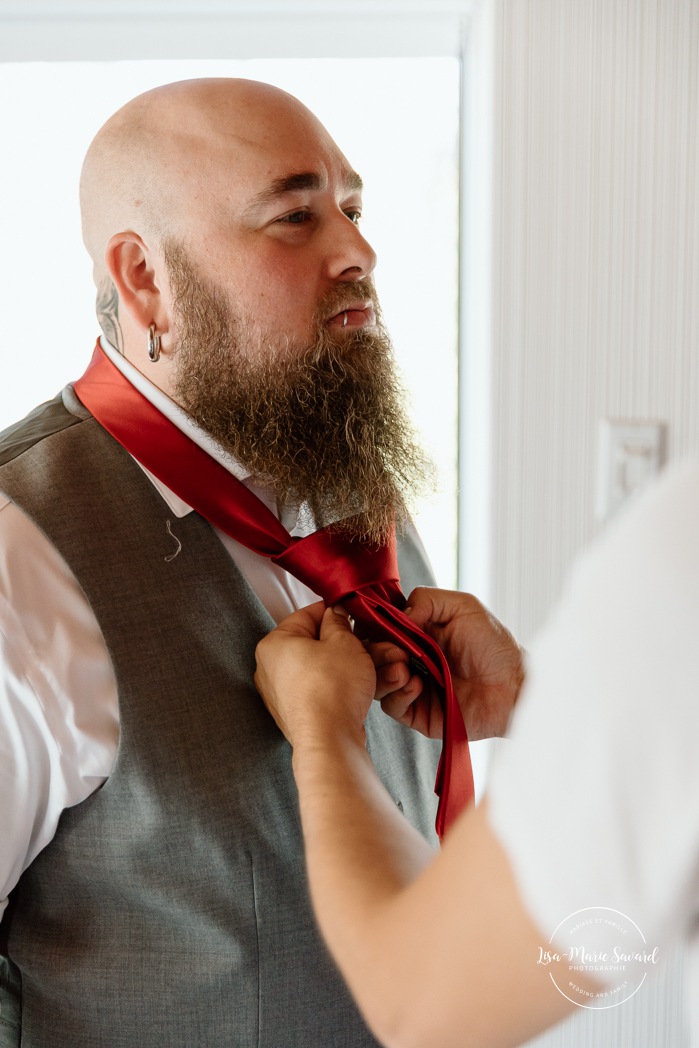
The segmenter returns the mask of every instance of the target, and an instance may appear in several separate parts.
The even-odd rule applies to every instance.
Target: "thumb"
[[[407,599],[405,613],[415,625],[426,628],[427,624],[431,622],[434,616],[434,595],[437,591],[432,588],[426,587],[417,587],[410,594]]]
[[[339,604],[326,609],[321,622],[320,631],[319,635],[321,640],[326,639],[337,633],[352,633],[352,629],[348,615],[344,608]]]
[[[322,601],[301,608],[289,615],[280,622],[274,632],[278,634],[290,634],[296,636],[310,637],[314,639],[318,638],[318,633],[325,607]]]

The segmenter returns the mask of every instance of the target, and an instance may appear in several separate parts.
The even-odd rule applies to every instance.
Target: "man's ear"
[[[113,235],[107,245],[105,261],[118,293],[121,304],[141,330],[146,331],[150,324],[155,324],[157,330],[161,332],[168,330],[168,314],[166,297],[162,285],[162,270],[159,271],[158,261],[138,234],[127,231]]]

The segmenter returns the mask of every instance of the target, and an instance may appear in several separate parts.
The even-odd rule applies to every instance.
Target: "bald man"
[[[406,419],[372,280],[375,254],[360,232],[361,180],[315,117],[294,98],[270,86],[242,80],[201,80],[168,85],[133,100],[106,123],[87,152],[81,184],[84,239],[93,261],[101,336],[87,375],[0,437],[0,901],[0,1045],[49,1048],[206,1046],[330,1048],[374,1043],[324,951],[308,903],[290,750],[253,689],[255,645],[283,616],[317,599],[311,588],[213,524],[199,503],[220,486],[202,477],[231,475],[252,517],[280,522],[296,537],[333,522],[359,546],[384,542],[396,519],[404,534],[399,553],[406,590],[431,578],[405,508],[429,473]],[[388,790],[416,827],[433,840],[435,746],[378,712],[369,719],[369,745]],[[185,474],[195,490],[190,501],[179,486]],[[121,436],[124,423],[138,448]]]

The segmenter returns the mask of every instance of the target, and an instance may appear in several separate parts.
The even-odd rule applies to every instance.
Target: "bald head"
[[[243,79],[201,79],[165,85],[135,98],[115,114],[98,132],[85,158],[80,186],[84,241],[93,260],[99,324],[109,340],[166,392],[173,388],[181,311],[172,260],[184,258],[200,282],[225,300],[250,333],[250,344],[257,347],[304,345],[314,333],[318,306],[341,311],[346,298],[343,286],[370,276],[376,257],[357,227],[361,209],[361,181],[317,118],[297,99],[273,86]],[[370,294],[360,287],[351,298],[351,314],[359,325],[371,321]],[[146,354],[149,330],[160,336],[160,362],[154,370]]]
[[[266,149],[278,139],[280,128],[297,129],[302,135],[309,125],[326,134],[317,120],[296,98],[275,87],[254,81],[222,78],[185,81],[162,86],[136,97],[111,117],[97,133],[85,156],[80,185],[80,196],[84,243],[93,261],[97,285],[106,275],[104,258],[108,242],[115,233],[128,229],[155,241],[177,233],[177,218],[188,200],[201,199],[213,191],[207,184],[207,164],[211,157],[225,151],[231,163],[231,178],[235,180],[235,148]]]

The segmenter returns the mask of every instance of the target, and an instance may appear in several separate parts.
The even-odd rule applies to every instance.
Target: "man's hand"
[[[423,628],[441,647],[451,668],[454,687],[469,738],[474,741],[504,734],[524,677],[523,652],[507,629],[472,595],[420,586],[410,594],[406,611],[412,621]],[[384,711],[395,719],[434,739],[442,736],[443,720],[440,703],[432,687],[410,672],[408,656],[395,645],[383,643],[369,646],[377,668],[377,698],[381,698]]]
[[[361,642],[353,635],[348,618],[342,608],[328,609],[320,602],[299,610],[285,619],[258,644],[256,651],[257,667],[254,679],[256,686],[278,726],[292,745],[315,742],[329,736],[346,732],[354,736],[363,736],[363,723],[377,691],[376,674],[371,656]]]

